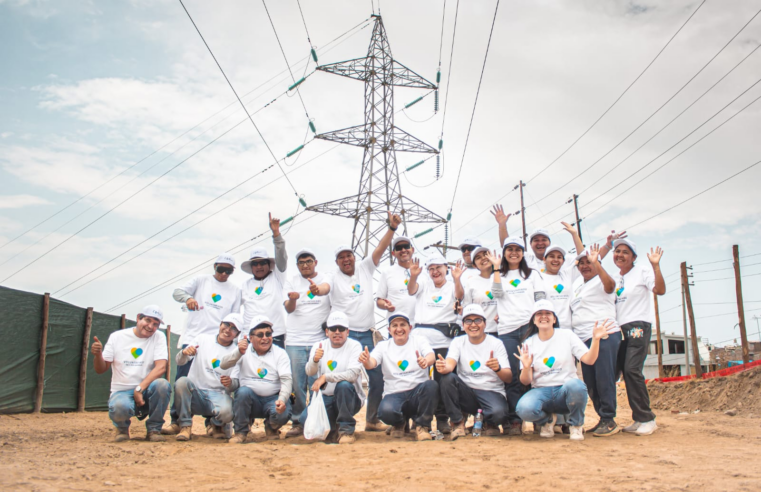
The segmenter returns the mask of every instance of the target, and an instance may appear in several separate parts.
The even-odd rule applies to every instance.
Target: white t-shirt
[[[258,355],[251,344],[247,351],[236,364],[233,369],[231,377],[239,379],[240,386],[251,388],[258,396],[271,396],[279,393],[281,385],[281,374],[291,374],[290,360],[285,350],[273,344],[270,350],[262,356]]]
[[[322,340],[325,336],[322,324],[327,318],[331,309],[329,296],[318,296],[311,293],[309,280],[306,279],[298,272],[287,281],[285,288],[285,300],[288,300],[288,292],[297,292],[301,295],[296,301],[296,309],[291,313],[287,314],[286,329],[286,346],[309,346]],[[318,273],[312,280],[315,284],[330,283],[328,276]]]
[[[230,313],[239,313],[241,304],[241,289],[229,281],[225,282],[218,282],[213,275],[203,275],[191,279],[179,288],[191,296],[198,302],[198,308],[193,311],[188,310],[188,314],[184,333],[180,337],[178,348],[202,334],[217,334],[222,319]]]
[[[416,351],[423,357],[432,352],[431,346],[424,337],[416,336],[411,333],[406,344],[402,346],[397,346],[393,338],[381,342],[372,350],[371,355],[382,369],[384,384],[383,396],[412,390],[425,381],[429,380],[429,369],[421,369],[417,362]]]
[[[546,264],[545,260],[540,260],[532,253],[527,253],[523,256],[526,260],[529,267],[539,271],[543,274],[546,272]],[[575,265],[575,254],[566,254],[564,264],[561,270],[564,268],[569,268]]]
[[[433,325],[439,323],[458,323],[458,318],[454,311],[455,295],[453,281],[447,281],[438,289],[430,278],[418,278],[418,289],[415,295],[416,301],[415,311],[416,315],[415,323]],[[425,337],[434,349],[448,348],[452,340],[436,329],[430,328],[417,328],[413,329],[416,335]]]
[[[607,319],[613,323],[612,328],[608,330],[608,334],[621,331],[616,321],[615,293],[606,293],[599,275],[586,282],[580,274],[574,281],[571,295],[570,308],[572,312],[572,325],[573,331],[581,340],[586,341],[592,337],[595,322],[603,322]]]
[[[542,274],[544,281],[546,298],[552,302],[561,328],[571,328],[571,317],[570,302],[574,273],[578,276],[578,271],[571,266],[568,268],[563,266],[555,276],[546,272]]]
[[[536,270],[532,270],[531,275],[525,280],[521,275],[520,269],[510,270],[502,278],[503,297],[497,299],[497,307],[499,316],[498,331],[499,335],[510,333],[527,324],[530,320],[532,314],[537,293],[541,292],[543,297],[545,290],[543,276]]]
[[[134,328],[128,328],[111,333],[103,349],[102,353],[104,360],[111,363],[112,374],[111,387],[111,393],[127,390],[134,390],[154,368],[156,360],[168,360],[168,350],[166,337],[164,333],[158,330],[151,336],[147,338],[140,338],[135,335]]]
[[[371,255],[355,264],[355,275],[349,276],[338,270],[333,273],[330,297],[332,309],[347,314],[351,330],[359,332],[366,332],[375,325],[374,311],[373,274],[377,268]]]
[[[503,343],[495,336],[487,335],[484,341],[477,345],[471,344],[468,335],[454,338],[445,358],[457,361],[457,374],[464,383],[472,389],[483,390],[500,393],[502,396],[506,396],[504,383],[495,372],[486,365],[491,353],[497,358],[501,367],[509,368],[509,360]]]
[[[243,309],[243,319],[245,328],[242,332],[247,333],[250,329],[250,323],[255,316],[266,316],[273,324],[273,336],[279,336],[286,333],[286,313],[284,305],[287,295],[284,291],[288,272],[281,272],[276,266],[268,275],[261,280],[257,280],[252,274],[242,285]]]
[[[400,311],[406,313],[410,318],[410,322],[414,325],[415,308],[416,302],[414,297],[409,296],[407,287],[410,276],[409,269],[401,267],[397,262],[381,274],[376,294],[377,298],[389,300],[395,308],[395,311]]]
[[[480,275],[480,270],[474,266],[473,267],[469,267],[464,270],[460,280],[463,285],[464,285],[466,281],[473,277],[481,276]]]
[[[330,374],[339,373],[353,368],[361,370],[362,366],[358,359],[363,349],[361,345],[358,341],[352,339],[348,339],[343,346],[337,349],[333,348],[329,339],[325,338],[319,342],[314,344],[309,355],[309,360],[313,361],[317,348],[321,342],[324,355],[320,360],[317,373],[314,377],[318,378],[324,374],[328,380]],[[359,398],[364,402],[365,398],[365,394],[361,383],[362,377],[360,372],[359,377],[355,380],[353,384]],[[333,396],[337,382],[332,382],[328,381],[326,387],[322,392],[324,395]]]
[[[556,329],[550,339],[546,341],[540,340],[537,333],[526,340],[529,352],[533,357],[533,374],[532,387],[536,388],[562,386],[568,379],[578,379],[575,359],[579,359],[590,350],[585,345],[571,330],[560,330]],[[523,368],[522,362],[519,367]]]
[[[494,320],[497,315],[497,300],[493,295],[491,291],[493,280],[493,274],[486,278],[484,278],[479,275],[470,277],[467,282],[463,282],[464,293],[463,307],[473,304],[479,304],[482,308],[486,316],[486,333],[497,333],[497,322]]]
[[[619,325],[637,321],[643,321],[654,324],[653,290],[655,286],[655,276],[652,267],[636,264],[623,278],[620,274],[614,278],[616,282],[616,305],[617,321]]]
[[[191,357],[194,361],[189,371],[188,378],[195,384],[198,389],[224,392],[225,388],[220,381],[220,376],[230,376],[234,368],[224,370],[219,367],[222,360],[226,355],[238,350],[237,344],[234,342],[227,346],[220,345],[217,341],[217,335],[204,334],[189,343],[189,345],[198,345],[196,356]]]

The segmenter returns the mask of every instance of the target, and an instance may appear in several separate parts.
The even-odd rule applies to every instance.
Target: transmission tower
[[[375,25],[366,57],[319,66],[318,70],[364,81],[365,119],[363,124],[317,135],[315,138],[337,142],[364,148],[363,162],[358,194],[308,207],[307,210],[354,219],[352,249],[364,258],[371,253],[386,230],[387,211],[399,214],[403,220],[403,230],[406,235],[408,223],[446,223],[445,219],[402,195],[397,166],[396,151],[437,154],[437,150],[395,126],[394,121],[394,86],[436,90],[437,86],[393,59],[385,29],[380,15],[373,15]]]

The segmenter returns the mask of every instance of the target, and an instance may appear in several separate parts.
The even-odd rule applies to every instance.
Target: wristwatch
[[[143,390],[139,384],[135,389],[134,391],[140,393],[142,393]]]

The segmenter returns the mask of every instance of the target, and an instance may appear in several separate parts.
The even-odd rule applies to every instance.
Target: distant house
[[[723,368],[730,366],[733,363],[742,363],[742,347],[736,343],[722,347],[714,347],[710,353],[710,357],[714,364],[718,364]],[[751,362],[758,359],[761,355],[761,344],[758,342],[749,342],[749,359]]]
[[[696,373],[692,351],[692,340],[688,337],[689,370],[685,362],[685,346],[683,334],[668,333],[661,333],[663,352],[663,362],[665,377],[683,376]],[[653,330],[647,357],[644,364],[644,375],[646,379],[659,378],[657,347],[657,338],[655,330]],[[715,363],[710,355],[712,346],[708,345],[708,340],[698,336],[699,355],[703,371],[709,371]]]

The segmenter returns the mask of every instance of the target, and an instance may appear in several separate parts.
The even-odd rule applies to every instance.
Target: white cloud
[[[41,197],[29,195],[0,195],[0,209],[14,209],[37,205],[50,204],[51,202]]]

